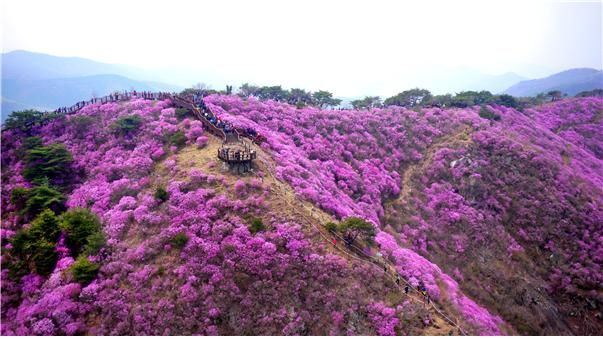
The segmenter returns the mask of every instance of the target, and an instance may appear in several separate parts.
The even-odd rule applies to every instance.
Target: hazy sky
[[[314,1],[310,0],[268,1],[100,0],[54,0],[50,1],[2,0],[2,47],[4,52],[21,49],[63,56],[78,56],[105,62],[147,67],[177,67],[202,76],[218,85],[248,81],[253,83],[328,89],[347,95],[379,91],[387,92],[413,85],[414,81],[430,72],[469,68],[490,74],[514,72],[531,78],[574,67],[602,68],[601,1],[569,2],[529,0],[434,1]]]

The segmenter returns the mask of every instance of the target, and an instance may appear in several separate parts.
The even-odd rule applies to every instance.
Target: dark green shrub
[[[156,188],[155,192],[154,197],[160,201],[163,202],[167,201],[169,198],[169,193],[162,187],[160,186]]]
[[[55,266],[58,259],[58,256],[55,250],[55,243],[52,243],[43,239],[39,239],[34,245],[34,250],[32,254],[32,260],[35,266],[35,271],[39,274],[44,276],[49,274],[53,271]]]
[[[336,232],[338,228],[338,226],[337,224],[332,222],[327,222],[329,223],[325,224],[325,228],[328,229],[326,230],[332,233]]]
[[[15,206],[18,211],[22,210],[25,206],[27,202],[29,195],[30,190],[24,187],[17,187],[12,190],[10,198],[11,203]]]
[[[249,227],[249,229],[252,234],[256,234],[258,232],[263,231],[265,230],[265,226],[261,218],[254,218],[253,220],[252,218],[251,224]]]
[[[61,215],[60,226],[67,236],[66,239],[66,244],[72,252],[72,256],[77,256],[85,250],[91,235],[101,233],[101,224],[97,216],[88,209],[80,208],[76,208],[68,211]]]
[[[507,107],[516,108],[518,107],[518,103],[516,99],[513,96],[505,94],[501,94],[503,95],[499,95],[495,101],[496,103]]]
[[[58,143],[45,146],[37,147],[27,150],[25,157],[25,168],[23,172],[24,177],[33,183],[40,185],[46,180],[52,182],[56,182],[62,179],[71,177],[71,169],[72,157],[70,153],[63,144]]]
[[[96,255],[102,247],[106,244],[106,240],[102,232],[99,231],[90,235],[86,238],[86,245],[84,250],[84,254],[87,255]]]
[[[64,211],[64,204],[65,198],[62,193],[47,185],[38,186],[28,190],[26,195],[27,197],[24,208],[19,213],[29,220],[37,215],[43,210],[48,208],[57,213]],[[18,193],[20,199],[25,196],[25,192],[23,191]]]
[[[49,242],[53,243],[57,241],[60,231],[59,223],[59,219],[54,212],[49,209],[45,209],[34,219],[29,230],[32,236],[36,239],[44,239]]]
[[[29,229],[21,229],[15,234],[11,240],[12,247],[11,254],[15,257],[23,259],[27,258],[29,253],[33,252],[34,246],[36,240],[34,236],[29,231]]]
[[[37,136],[32,136],[24,139],[22,146],[23,149],[28,150],[39,147],[42,147],[44,144],[42,138]]]
[[[113,123],[110,128],[115,134],[122,135],[127,135],[133,132],[138,130],[142,123],[142,119],[139,115],[135,114],[134,115],[126,116],[120,118]]]
[[[56,264],[58,257],[55,251],[55,243],[48,241],[42,236],[40,232],[32,232],[30,228],[18,231],[11,241],[12,247],[7,265],[10,270],[11,275],[16,276],[21,276],[30,273],[32,270],[41,275],[47,275],[52,272]]]
[[[58,259],[58,255],[55,251],[55,242],[58,238],[59,234],[59,220],[51,210],[46,209],[33,221],[31,227],[18,231],[11,241],[12,247],[7,265],[12,276],[16,277],[24,275],[28,273],[32,270],[41,275],[47,275],[52,272]]]
[[[173,236],[173,237],[171,240],[171,242],[174,246],[175,247],[180,249],[184,247],[187,243],[189,239],[187,235],[183,232],[180,232]]]
[[[183,119],[187,117],[187,116],[191,116],[191,111],[185,108],[177,108],[175,111],[175,116],[179,119]]]
[[[81,137],[87,134],[87,133],[90,129],[90,126],[94,123],[94,119],[92,117],[83,115],[78,115],[69,119],[69,123],[72,127],[76,135],[76,136]]]
[[[4,126],[8,129],[19,129],[25,133],[29,134],[34,125],[40,123],[43,119],[43,113],[38,111],[32,110],[26,110],[24,111],[15,111],[10,114],[4,123]]]
[[[501,119],[500,115],[497,114],[489,110],[484,106],[483,105],[480,109],[479,114],[480,117],[490,120],[498,121]]]
[[[338,226],[339,231],[343,234],[345,239],[349,243],[353,243],[360,235],[366,242],[372,243],[375,235],[375,228],[373,224],[361,218],[355,217],[350,217],[343,220]]]
[[[86,256],[80,256],[74,263],[71,267],[70,270],[73,275],[74,279],[83,285],[86,285],[92,281],[96,276],[99,270],[100,266],[96,263],[90,262]]]
[[[182,131],[178,131],[176,132],[171,134],[168,139],[169,143],[176,146],[180,148],[186,145],[186,143],[187,139],[185,135]]]

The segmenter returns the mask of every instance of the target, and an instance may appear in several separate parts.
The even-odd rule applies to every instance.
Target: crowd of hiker
[[[234,126],[229,122],[224,121],[218,116],[213,114],[208,108],[203,100],[204,96],[202,92],[197,93],[193,93],[191,96],[193,104],[196,108],[200,109],[203,113],[204,118],[217,128],[223,130],[225,134],[236,133],[248,137],[254,141],[258,141],[263,139],[259,132],[252,128],[248,128],[236,130]]]
[[[148,100],[158,100],[166,98],[172,96],[172,94],[165,92],[152,92],[144,91],[140,92],[136,91],[129,92],[125,91],[123,92],[115,92],[111,94],[107,95],[103,97],[95,97],[87,101],[80,101],[73,105],[69,107],[60,107],[53,112],[58,113],[71,113],[75,112],[88,105],[98,103],[104,104],[106,103],[124,100],[128,100],[133,97],[137,97],[142,98]]]

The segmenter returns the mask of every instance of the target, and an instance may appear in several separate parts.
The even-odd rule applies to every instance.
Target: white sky
[[[21,49],[63,56],[78,56],[104,62],[126,64],[145,68],[176,67],[207,78],[215,87],[224,83],[282,84],[286,87],[298,86],[310,89],[325,89],[345,95],[369,94],[373,91],[393,91],[412,86],[414,79],[434,70],[468,68],[491,74],[514,72],[526,76],[539,76],[575,67],[602,68],[601,37],[601,1],[565,2],[540,0],[424,1],[317,1],[311,0],[263,1],[109,0],[37,0],[2,0],[2,52]]]

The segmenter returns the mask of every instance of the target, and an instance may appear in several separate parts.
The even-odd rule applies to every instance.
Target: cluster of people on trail
[[[203,99],[203,93],[192,93],[192,101],[194,106],[202,111],[204,118],[217,128],[223,130],[226,134],[233,133],[238,132],[232,124],[232,123],[223,121],[221,118],[211,113],[211,112],[206,105]],[[239,133],[243,133],[244,135],[249,137],[254,140],[261,140],[262,136],[253,128],[247,128],[243,130],[239,130]]]
[[[60,107],[53,112],[58,113],[71,113],[77,111],[85,106],[92,104],[99,103],[105,103],[118,101],[123,100],[127,100],[133,97],[140,97],[149,100],[157,100],[171,96],[171,94],[166,92],[151,92],[145,91],[141,92],[134,91],[130,92],[125,92],[121,93],[117,92],[98,98],[95,97],[87,101],[80,101],[73,105],[69,107]]]
[[[421,280],[417,286],[417,291],[422,295],[423,301],[427,303],[428,304],[430,304],[431,300],[430,296],[427,291],[425,286]]]

